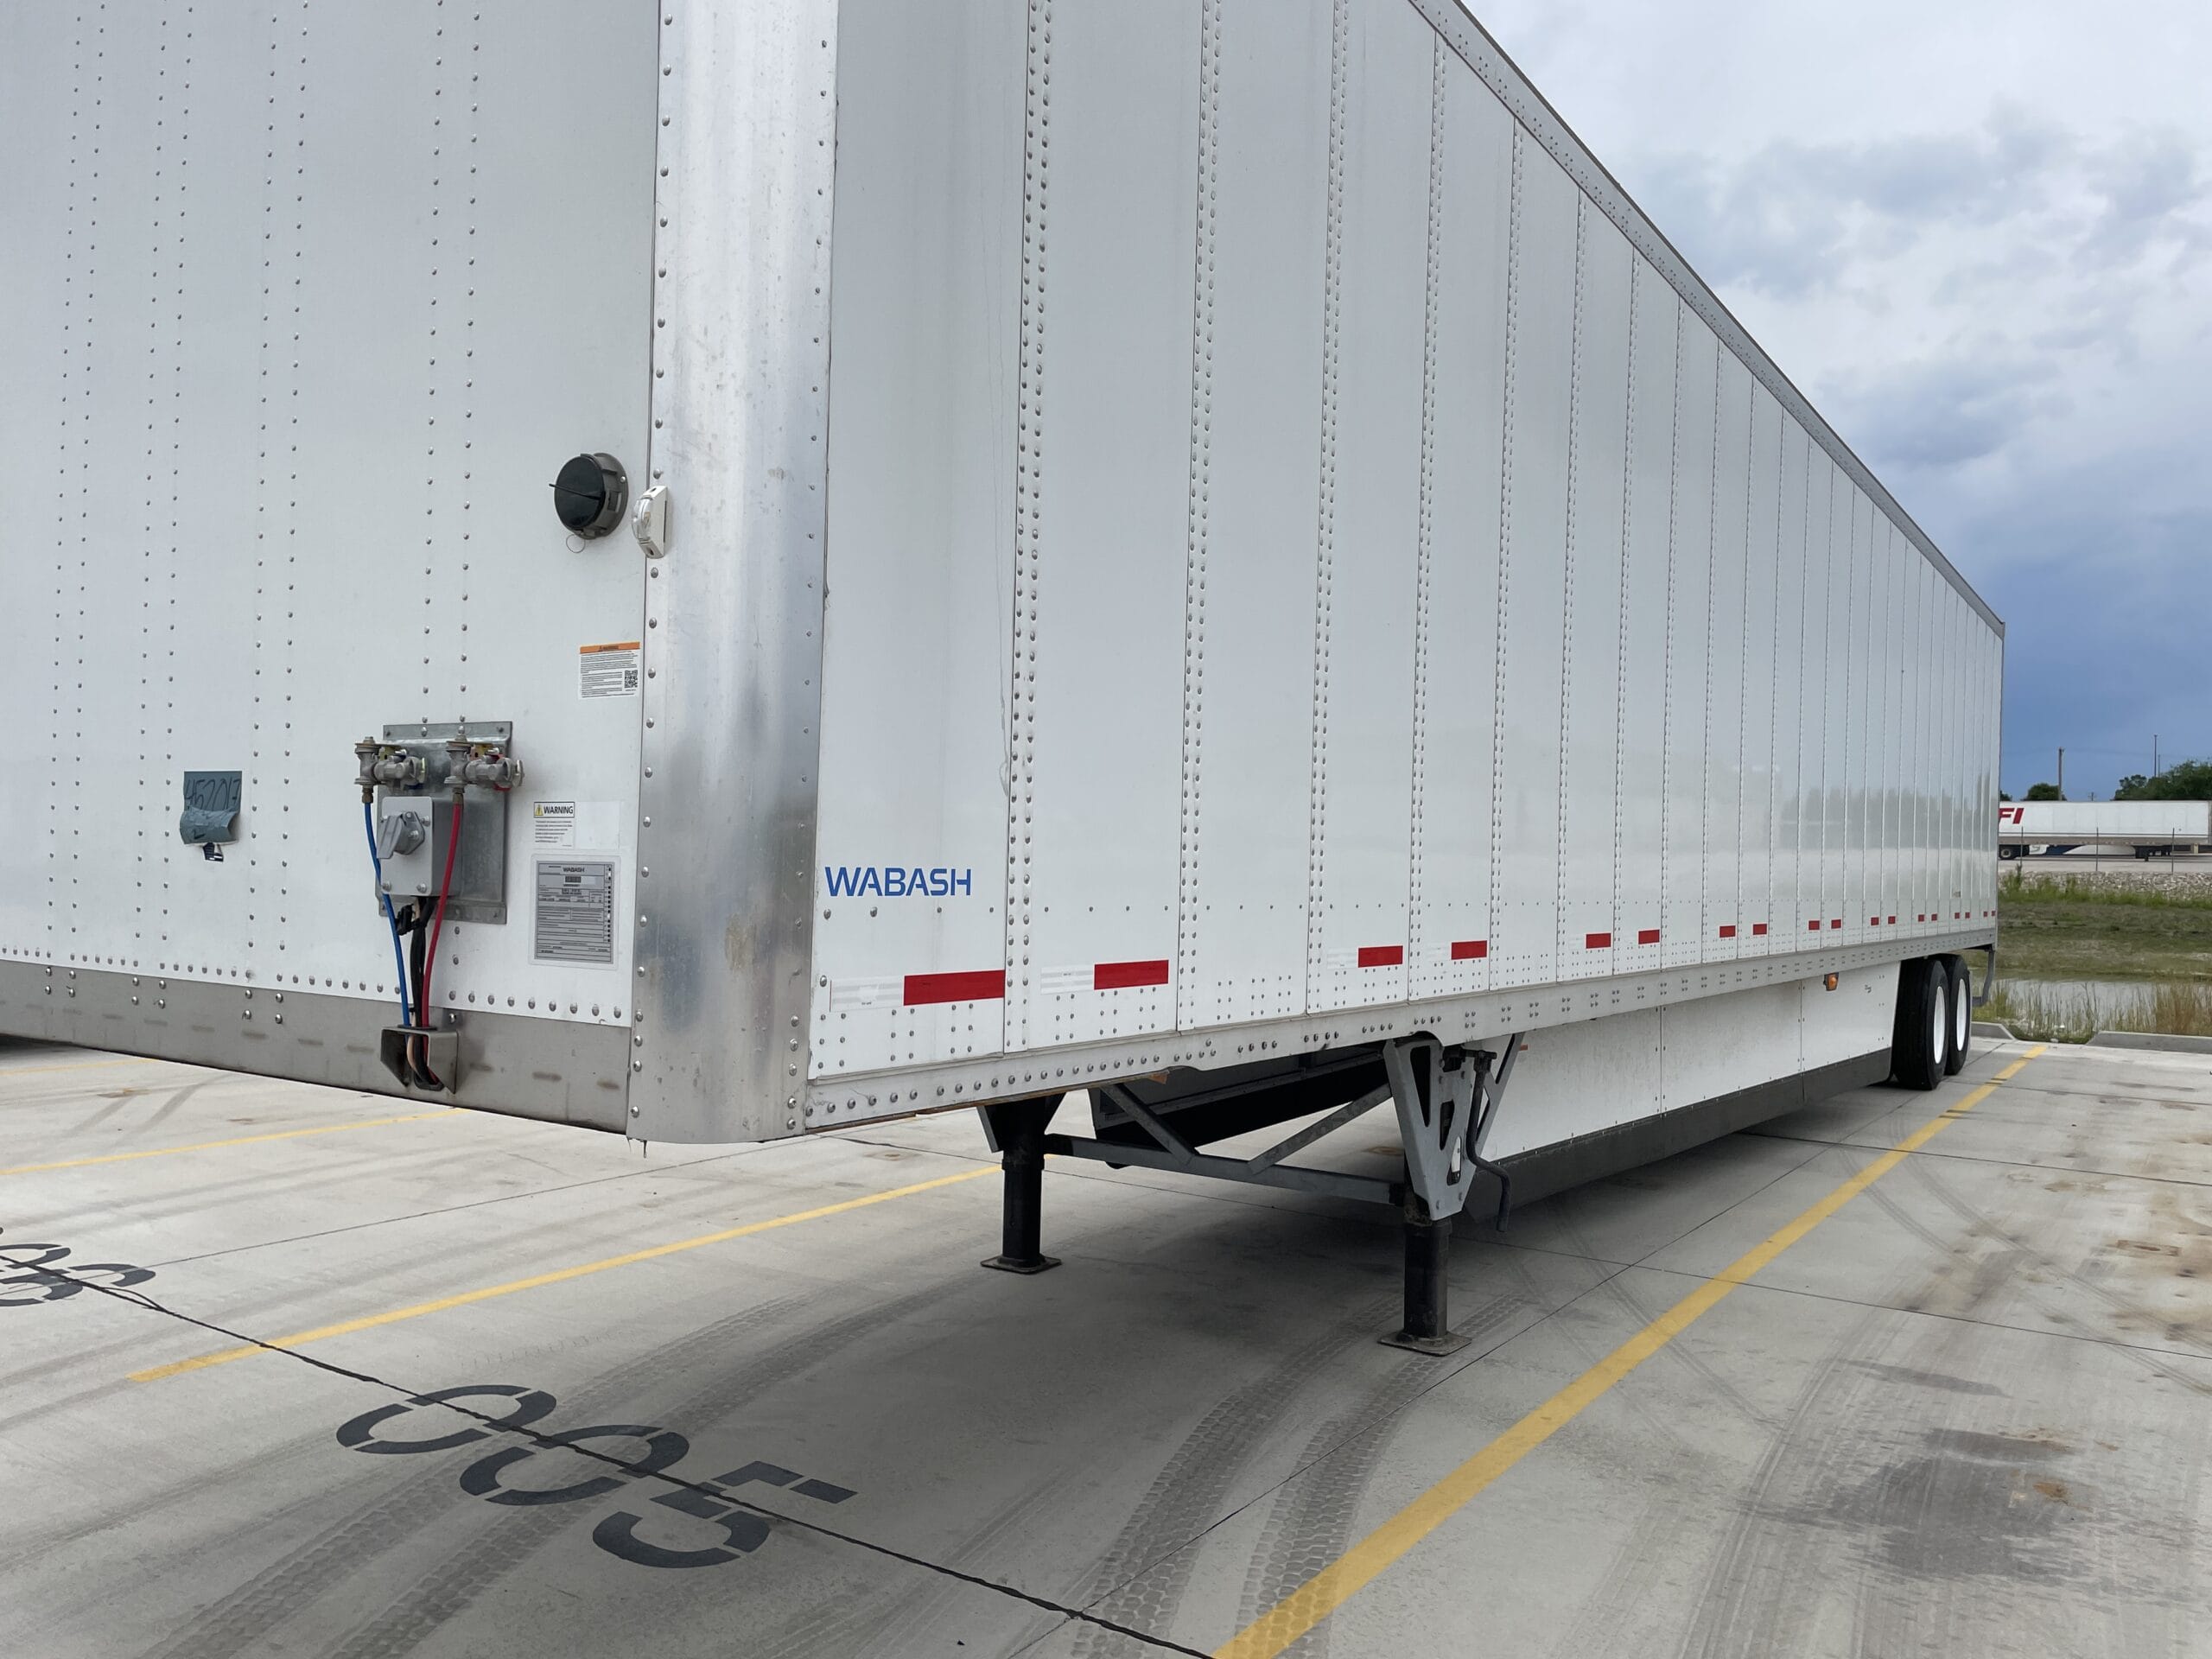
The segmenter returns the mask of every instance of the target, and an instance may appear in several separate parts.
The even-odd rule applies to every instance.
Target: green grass
[[[2151,887],[2106,887],[2078,874],[2068,874],[2049,880],[2029,882],[2017,868],[2000,876],[1999,904],[2024,911],[2043,906],[2088,904],[2101,908],[2212,911],[2212,893]]]
[[[2137,889],[2096,889],[2070,879],[2053,885],[2026,885],[2009,874],[1999,887],[2000,979],[2066,979],[2212,983],[2212,897]]]
[[[2163,982],[2156,987],[2146,1007],[2132,1001],[2118,1004],[2082,988],[2045,987],[2031,981],[2000,982],[1996,994],[1976,1016],[2002,1023],[2022,1039],[2081,1043],[2099,1030],[2212,1036],[2212,983],[2190,981]]]

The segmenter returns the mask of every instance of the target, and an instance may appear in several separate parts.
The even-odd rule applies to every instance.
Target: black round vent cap
[[[585,540],[604,537],[621,522],[626,505],[626,477],[619,461],[607,454],[577,454],[562,466],[553,486],[556,516],[568,530]]]

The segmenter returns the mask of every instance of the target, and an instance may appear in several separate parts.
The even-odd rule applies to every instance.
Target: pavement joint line
[[[2031,1170],[2044,1173],[2202,1188],[2212,1185],[2212,1181],[2136,1172],[2124,1172],[2063,1164],[2046,1164],[1954,1152],[1931,1151],[1923,1148],[1915,1150],[1910,1156],[1979,1164],[1993,1167]],[[1797,1141],[1829,1149],[1856,1151],[1882,1151],[1885,1148],[1865,1142],[1820,1141],[1813,1137],[1788,1135],[1754,1129],[1738,1132],[1765,1139]]]
[[[465,1115],[463,1108],[444,1109],[336,1124],[315,1126],[167,1147],[149,1148],[44,1163],[0,1167],[0,1177],[30,1174],[268,1142]]]
[[[2126,1341],[2113,1337],[2022,1325],[1932,1309],[1908,1307],[1789,1285],[1757,1284],[1743,1287],[1763,1294],[1795,1297],[1872,1312],[1891,1313],[1904,1319],[1929,1319],[2035,1338],[2047,1338],[2164,1359],[2192,1361],[2212,1366],[2212,1354]],[[1693,1269],[1638,1264],[1637,1270],[1677,1278],[1701,1281],[1705,1276]],[[2177,1378],[2195,1392],[2212,1396],[2212,1380],[2201,1383]],[[2171,1375],[2161,1368],[2152,1367],[2163,1375]]]
[[[994,1165],[831,1204],[458,1294],[199,1356],[129,1374],[130,1382],[152,1382],[251,1357],[431,1314],[802,1223],[849,1212],[913,1194],[977,1179],[999,1172]]]
[[[1449,1472],[1216,1649],[1213,1659],[1275,1659],[1641,1365],[1906,1157],[1991,1095],[2046,1050],[2037,1044],[1884,1153],[1688,1294]]]
[[[798,1516],[772,1510],[711,1484],[692,1481],[665,1469],[646,1469],[584,1444],[560,1442],[534,1426],[514,1424],[452,1401],[436,1403],[496,1433],[510,1434],[543,1450],[565,1452],[635,1476],[690,1491],[752,1514],[1017,1600],[1068,1620],[1092,1625],[1154,1648],[1197,1659],[1211,1659],[1203,1651],[1078,1608]],[[378,1376],[252,1338],[171,1307],[135,1288],[78,1280],[83,1287],[206,1330],[243,1340],[250,1351],[279,1354],[336,1376],[379,1389],[411,1401],[420,1393]],[[835,1208],[849,1208],[973,1178],[963,1174],[849,1202]],[[738,1230],[754,1230],[806,1217],[795,1216]],[[66,1268],[48,1270],[69,1277]]]

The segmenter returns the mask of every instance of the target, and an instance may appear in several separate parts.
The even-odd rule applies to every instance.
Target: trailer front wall
[[[1073,4],[966,5],[925,25],[887,0],[849,0],[840,15],[827,606],[812,1059],[816,1077],[1345,1010],[1450,995],[1895,940],[1897,952],[1994,910],[1989,824],[1999,637],[1906,533],[1407,0],[1158,2],[1140,26]]]
[[[0,147],[14,163],[0,276],[0,442],[29,476],[30,501],[0,563],[0,759],[11,811],[0,846],[0,1027],[368,1087],[395,1087],[375,1060],[376,1029],[398,1021],[397,977],[352,779],[354,741],[397,722],[512,721],[526,782],[509,802],[505,924],[448,922],[434,982],[440,1008],[477,1020],[463,1101],[620,1127],[631,999],[629,883],[618,875],[611,945],[600,963],[554,960],[533,949],[533,801],[563,805],[563,855],[631,864],[638,813],[638,696],[581,696],[580,647],[641,641],[643,571],[629,537],[573,546],[550,510],[548,483],[579,450],[613,453],[643,486],[649,427],[656,23],[609,0],[398,0],[373,6],[0,7]],[[179,838],[187,771],[238,772],[242,804],[219,861]]]

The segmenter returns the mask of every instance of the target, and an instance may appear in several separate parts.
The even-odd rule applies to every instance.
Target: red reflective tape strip
[[[1829,925],[1831,929],[1840,929],[1842,925],[1841,918],[1830,919]]]
[[[1879,915],[1870,917],[1869,921],[1869,926],[1879,926],[1882,923],[1882,919]]]
[[[1609,932],[1590,932],[1586,937],[1586,948],[1593,950],[1610,948],[1612,943],[1612,935]]]
[[[1896,925],[1897,922],[1897,918],[1894,915],[1891,915],[1886,918],[1886,925]]]
[[[1808,931],[1818,931],[1821,926],[1818,919],[1808,920]]]
[[[906,1007],[971,1001],[1003,999],[1005,993],[1004,970],[979,971],[912,975],[905,976],[903,999]]]
[[[1402,965],[1404,957],[1403,947],[1399,945],[1362,947],[1357,950],[1357,965],[1362,969]]]
[[[1637,944],[1646,945],[1660,943],[1661,934],[1659,928],[1640,930],[1637,936]]]
[[[1928,918],[1925,913],[1922,913],[1917,916],[1916,920],[1921,923],[1925,923]]]
[[[1732,939],[1736,938],[1738,930],[1734,925],[1721,925],[1719,929],[1719,937],[1723,939]]]
[[[1457,961],[1486,958],[1487,953],[1487,940],[1453,941],[1450,948],[1451,959]]]
[[[1752,930],[1754,936],[1765,936],[1768,931],[1768,925],[1764,923],[1757,923],[1752,925]]]
[[[1170,982],[1170,964],[1167,959],[1096,963],[1094,968],[1094,988],[1101,990],[1165,985]]]

